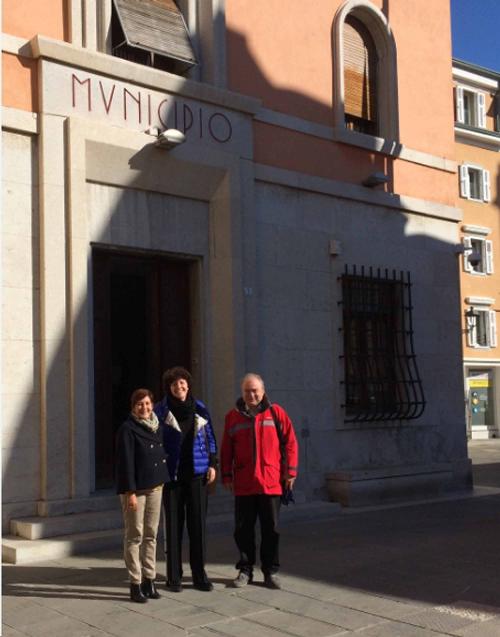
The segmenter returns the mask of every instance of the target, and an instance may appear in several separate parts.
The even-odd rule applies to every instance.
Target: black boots
[[[183,588],[181,583],[179,582],[173,582],[167,581],[166,586],[167,589],[172,592],[182,592]]]
[[[193,573],[193,587],[198,590],[208,592],[212,591],[214,587],[212,583],[208,578],[204,570],[200,575],[196,576]]]
[[[141,590],[141,585],[137,584],[130,584],[130,597],[131,601],[139,603],[146,603],[148,600]]]
[[[142,594],[147,598],[154,599],[160,599],[160,594],[156,588],[154,580],[146,578],[145,577],[141,585]]]

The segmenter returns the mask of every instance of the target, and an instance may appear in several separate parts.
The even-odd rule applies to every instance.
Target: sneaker
[[[264,584],[267,588],[274,589],[281,589],[281,582],[279,577],[275,574],[270,573],[264,575]]]
[[[243,571],[240,571],[238,575],[233,581],[233,586],[237,588],[241,588],[252,582],[253,577],[252,574],[247,573]]]

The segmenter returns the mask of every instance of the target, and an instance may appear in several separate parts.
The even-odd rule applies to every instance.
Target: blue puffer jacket
[[[193,445],[193,467],[195,475],[201,475],[207,472],[209,466],[217,467],[217,444],[209,413],[205,405],[200,401],[196,399],[195,427]],[[169,409],[167,397],[164,397],[162,401],[156,404],[154,410],[160,422],[164,424],[163,431],[164,448],[168,456],[167,463],[169,475],[172,481],[176,481],[179,464],[182,436],[180,428],[173,414]]]

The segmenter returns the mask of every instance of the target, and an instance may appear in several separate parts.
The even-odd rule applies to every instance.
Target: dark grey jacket
[[[168,481],[167,458],[163,445],[162,423],[155,434],[136,421],[131,415],[120,427],[116,436],[116,487],[119,494],[152,488]]]

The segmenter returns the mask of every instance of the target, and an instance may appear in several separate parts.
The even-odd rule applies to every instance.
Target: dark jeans
[[[256,557],[255,528],[257,518],[259,519],[261,534],[260,555],[262,572],[266,574],[276,573],[279,569],[279,521],[280,495],[262,495],[235,496],[235,527],[234,538],[240,553],[240,558],[235,567],[251,575]]]
[[[193,580],[200,581],[205,578],[205,524],[207,508],[207,488],[205,478],[200,476],[185,482],[171,482],[166,484],[164,488],[164,500],[167,549],[167,582],[172,583],[180,583],[182,578],[182,542],[184,523],[186,522],[189,538],[189,557]]]

